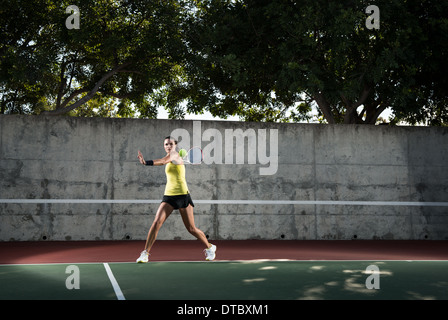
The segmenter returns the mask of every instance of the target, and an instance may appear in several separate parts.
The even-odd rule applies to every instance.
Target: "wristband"
[[[153,160],[149,160],[145,161],[146,163],[146,165],[151,166],[155,165],[154,164]]]

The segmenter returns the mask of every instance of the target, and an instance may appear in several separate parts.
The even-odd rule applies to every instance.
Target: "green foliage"
[[[365,25],[368,1],[327,1],[317,0],[287,1],[276,0],[270,1],[246,0],[242,1],[203,1],[199,3],[198,17],[190,24],[190,43],[196,54],[204,60],[193,73],[196,78],[200,75],[203,82],[209,86],[208,92],[215,92],[219,99],[231,99],[240,105],[236,112],[245,118],[270,121],[287,120],[296,121],[296,114],[306,116],[312,105],[317,104],[319,113],[329,123],[375,123],[386,108],[392,108],[395,116],[393,123],[403,119],[412,123],[428,121],[432,124],[445,123],[448,112],[446,101],[446,27],[448,7],[447,2],[421,1],[375,1],[380,10],[380,30],[368,30]],[[293,110],[297,104],[308,106],[299,112],[284,112],[288,109]],[[272,110],[276,110],[279,117],[273,115]],[[271,93],[277,98],[272,101]]]
[[[166,1],[160,2],[142,1],[85,0],[77,2],[80,12],[80,29],[66,29],[65,21],[70,16],[64,10],[72,3],[68,1],[25,1],[15,0],[6,5],[2,6],[1,17],[5,27],[2,33],[0,82],[1,86],[1,113],[22,113],[39,114],[45,111],[56,114],[65,113],[80,116],[110,116],[155,118],[157,113],[149,103],[149,98],[154,91],[164,86],[177,76],[178,64],[182,60],[178,48],[182,48],[179,26],[180,7],[177,1]]]
[[[405,122],[412,124],[444,125],[448,122],[447,91],[448,2],[428,0],[378,0],[374,3],[380,10],[380,28],[369,30],[365,24],[368,15],[365,11],[372,2],[364,0],[325,1],[321,0],[201,0],[165,1],[129,0],[81,0],[76,4],[80,10],[80,29],[68,29],[64,24],[69,15],[65,11],[72,1],[33,0],[11,0],[0,5],[1,36],[0,45],[0,113],[53,114],[69,114],[75,116],[125,117],[156,118],[159,106],[165,108],[171,118],[182,118],[188,113],[200,114],[206,111],[217,117],[237,116],[246,121],[320,121],[330,123],[361,123],[372,124],[387,121],[380,116],[387,107],[394,113],[389,123]]]

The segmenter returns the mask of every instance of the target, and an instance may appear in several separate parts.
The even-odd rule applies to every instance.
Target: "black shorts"
[[[191,204],[193,208],[194,206],[193,202],[189,193],[185,195],[180,195],[170,196],[164,195],[162,201],[167,203],[171,205],[175,210],[177,209],[189,207],[187,206]]]

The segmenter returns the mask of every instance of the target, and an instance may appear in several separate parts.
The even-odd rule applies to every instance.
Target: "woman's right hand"
[[[146,165],[146,163],[141,152],[140,151],[139,149],[138,151],[138,158],[141,164]]]

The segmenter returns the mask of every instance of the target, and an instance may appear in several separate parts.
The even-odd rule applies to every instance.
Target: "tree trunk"
[[[325,118],[329,124],[335,124],[335,120],[333,114],[331,110],[331,106],[330,105],[326,100],[321,93],[316,93],[318,94],[314,94],[314,99],[317,103]]]

